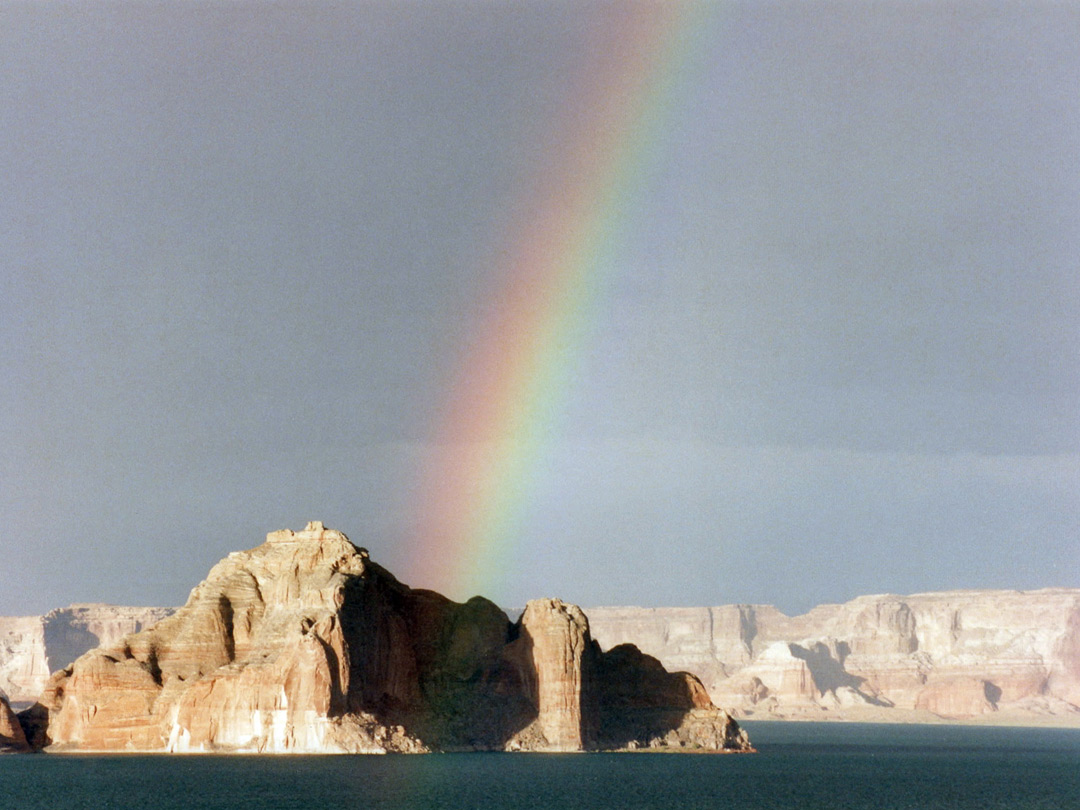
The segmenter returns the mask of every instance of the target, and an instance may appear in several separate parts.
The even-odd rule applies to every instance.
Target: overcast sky
[[[790,613],[864,593],[1080,585],[1080,6],[1066,3],[795,3],[713,5],[700,16],[633,199],[617,272],[594,307],[543,463],[528,492],[505,571],[487,595],[506,606],[549,595],[588,605],[771,603]],[[594,64],[619,64],[622,4],[580,2],[304,3],[0,3],[0,615],[34,614],[75,601],[178,605],[220,556],[316,518],[342,530],[408,583],[416,565],[417,484],[460,353],[506,273],[505,235],[533,215],[529,191],[573,145],[565,125]]]

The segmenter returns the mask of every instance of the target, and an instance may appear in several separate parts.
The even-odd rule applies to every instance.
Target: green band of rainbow
[[[710,6],[658,2],[617,8],[618,25],[602,32],[595,51],[603,56],[590,69],[584,94],[567,107],[573,150],[558,157],[562,170],[540,185],[528,220],[512,238],[504,285],[494,296],[489,317],[479,325],[449,394],[445,415],[423,473],[408,582],[459,598],[491,591],[499,581],[507,553],[514,547],[523,505],[528,501],[532,476],[553,433],[581,350],[588,340],[591,315],[617,269],[619,244],[631,222],[643,180],[656,163],[655,153],[679,89],[684,86]]]

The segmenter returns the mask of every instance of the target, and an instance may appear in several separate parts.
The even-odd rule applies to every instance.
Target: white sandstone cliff
[[[593,635],[605,649],[629,641],[668,666],[698,674],[716,703],[733,708],[740,716],[785,719],[852,719],[893,720],[978,719],[985,722],[1056,722],[1080,725],[1080,589],[1047,589],[1036,591],[962,591],[895,596],[863,596],[844,604],[819,606],[801,616],[789,617],[771,606],[738,605],[698,608],[590,608],[589,613]]]
[[[42,616],[0,617],[0,688],[14,705],[31,703],[43,690],[51,672],[61,669],[92,648],[102,645],[113,645],[129,634],[143,630],[175,612],[174,608],[120,606],[103,604],[74,604],[67,607],[55,609]]]

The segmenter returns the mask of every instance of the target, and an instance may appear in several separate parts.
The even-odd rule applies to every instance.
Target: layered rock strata
[[[700,680],[687,672],[668,672],[658,661],[626,643],[604,653],[592,638],[587,617],[579,607],[548,599],[529,602],[516,626],[521,629],[507,649],[507,657],[513,661],[530,705],[535,708],[535,719],[510,738],[506,750],[559,750],[660,748],[698,750],[751,750],[745,733],[728,713],[714,706]]]
[[[1049,589],[1037,591],[963,591],[896,596],[863,596],[844,604],[820,606],[801,616],[789,617],[770,606],[735,605],[707,608],[593,608],[589,610],[591,631],[604,648],[631,641],[666,665],[699,675],[714,700],[742,716],[785,719],[970,720],[997,722],[1053,722],[1080,725],[1080,590]]]
[[[1080,591],[1060,589],[1031,592],[976,591],[860,598],[846,604],[821,606],[802,616],[788,617],[771,606],[735,605],[707,608],[591,608],[592,630],[607,649],[631,640],[672,668],[694,672],[706,685],[713,700],[751,717],[899,720],[974,719],[984,722],[1055,722],[1080,725],[1080,610]],[[69,660],[102,641],[113,643],[174,609],[75,605],[38,617],[0,618],[0,689],[6,690],[14,706],[28,705],[44,686],[50,664]]]
[[[49,676],[48,659],[45,651],[43,622],[40,616],[0,617],[0,689],[15,703],[32,700],[41,693]]]
[[[15,617],[0,617],[0,687],[15,705],[31,702],[43,691],[50,673],[68,665],[85,652],[97,646],[114,644],[127,635],[145,629],[176,611],[172,608],[115,606],[103,604],[74,604],[64,608],[56,609],[43,616]]]
[[[532,602],[515,625],[492,603],[478,596],[461,605],[433,592],[408,588],[340,533],[313,522],[303,532],[275,531],[256,549],[234,553],[214,567],[181,609],[152,627],[91,651],[51,677],[39,703],[20,715],[32,746],[85,751],[236,752],[419,752],[431,750],[572,750],[645,746],[729,750],[748,750],[746,737],[729,715],[713,706],[697,677],[666,672],[658,662],[628,647],[602,653],[581,610],[553,599]]]

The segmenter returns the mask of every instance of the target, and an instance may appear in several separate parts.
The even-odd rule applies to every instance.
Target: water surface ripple
[[[25,810],[152,808],[159,810],[202,808],[209,810],[310,810],[322,807],[388,810],[471,808],[478,810],[541,810],[572,808],[603,810],[696,810],[805,808],[819,810],[1080,810],[1080,730],[805,723],[747,723],[757,755],[595,754],[453,754],[422,756],[238,756],[45,755],[0,757],[0,805]]]

